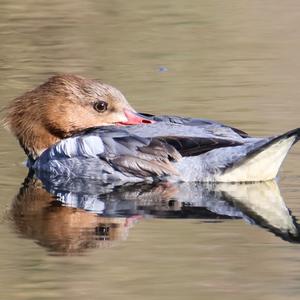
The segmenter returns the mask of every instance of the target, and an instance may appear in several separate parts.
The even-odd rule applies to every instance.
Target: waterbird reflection
[[[57,196],[48,192],[42,185],[41,181],[33,177],[28,177],[24,182],[13,202],[10,215],[18,232],[23,236],[37,241],[40,245],[45,247],[54,254],[78,254],[89,248],[112,246],[112,242],[114,242],[126,239],[128,230],[131,225],[130,219],[122,217],[107,217],[75,207],[63,205]]]
[[[227,184],[171,183],[141,184],[118,186],[103,185],[98,182],[81,179],[70,181],[53,182],[45,180],[41,181],[31,174],[25,180],[13,202],[10,214],[17,230],[22,236],[33,239],[53,253],[69,255],[81,253],[90,248],[113,246],[118,241],[125,240],[131,227],[137,220],[147,216],[153,216],[167,218],[194,218],[206,220],[243,219],[248,223],[257,225],[267,229],[283,239],[292,242],[299,242],[299,226],[282,199],[279,189],[275,181],[247,184]]]

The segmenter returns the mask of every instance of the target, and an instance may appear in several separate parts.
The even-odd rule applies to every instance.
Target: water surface
[[[121,198],[123,210],[117,215],[100,216],[85,210],[86,206],[73,202],[63,206],[39,182],[35,182],[30,191],[22,186],[28,172],[23,164],[25,157],[14,138],[2,128],[0,132],[0,184],[1,188],[0,211],[1,216],[0,279],[1,299],[118,299],[219,299],[299,299],[300,257],[296,220],[299,216],[300,148],[296,146],[284,164],[279,177],[280,194],[276,185],[270,188],[253,187],[247,192],[227,191],[221,200],[231,205],[231,216],[217,212],[199,200],[204,194],[197,190],[193,195],[194,202],[183,200],[187,193],[175,194],[183,187],[148,187],[138,199],[134,190],[104,196],[106,204]],[[165,113],[214,119],[242,129],[253,135],[266,135],[279,133],[299,126],[300,43],[299,39],[300,17],[299,3],[295,1],[214,1],[102,1],[14,1],[0,1],[0,79],[1,107],[20,94],[40,83],[56,72],[70,72],[101,79],[120,88],[134,107],[148,113]],[[220,200],[214,192],[208,194]],[[249,210],[249,198],[253,200]]]

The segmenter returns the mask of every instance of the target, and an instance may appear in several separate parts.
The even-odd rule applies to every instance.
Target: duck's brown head
[[[79,76],[67,74],[52,76],[47,82],[17,98],[8,106],[7,111],[8,111],[4,121],[6,125],[18,139],[26,154],[34,158],[38,156],[47,148],[62,139],[70,136],[75,133],[85,129],[98,126],[117,125],[129,125],[143,123],[150,123],[153,122],[136,114],[135,110],[129,105],[125,97],[120,91],[113,87],[95,80],[87,79]]]

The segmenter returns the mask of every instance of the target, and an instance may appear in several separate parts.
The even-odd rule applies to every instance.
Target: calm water
[[[296,146],[286,161],[280,174],[279,189],[275,182],[249,186],[171,186],[139,187],[105,193],[97,183],[79,194],[75,184],[73,194],[63,193],[61,187],[44,189],[41,182],[29,178],[22,187],[27,171],[23,164],[25,157],[14,138],[1,127],[0,168],[0,237],[0,299],[9,299],[154,299],[288,299],[300,299],[300,247],[296,220],[300,215],[300,147]],[[199,1],[57,1],[4,1],[0,2],[0,81],[1,107],[56,72],[71,72],[101,79],[120,88],[137,110],[152,113],[164,113],[197,116],[219,120],[255,135],[275,134],[299,126],[300,40],[300,1],[260,1],[256,0],[230,1],[203,0]],[[97,214],[85,211],[92,206]],[[105,214],[99,215],[105,205]],[[60,203],[53,195],[59,196]]]

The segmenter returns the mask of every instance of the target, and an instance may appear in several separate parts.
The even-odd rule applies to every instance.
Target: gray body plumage
[[[262,138],[253,138],[241,131],[209,120],[163,116],[157,117],[151,117],[157,122],[153,124],[119,127],[109,127],[93,128],[72,137],[63,140],[45,151],[31,166],[38,175],[45,173],[54,178],[62,177],[66,180],[79,177],[97,179],[107,183],[112,182],[119,184],[126,182],[133,182],[163,180],[174,181],[228,182],[233,181],[261,181],[271,179],[275,177],[282,162],[290,147],[298,140],[299,130],[290,131],[282,136]]]

